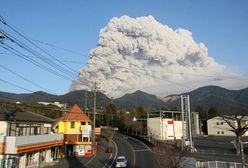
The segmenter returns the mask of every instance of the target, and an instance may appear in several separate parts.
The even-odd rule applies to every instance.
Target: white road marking
[[[112,162],[109,166],[108,168],[111,168],[113,164],[116,159],[118,151],[118,148],[115,142],[112,140],[112,142],[115,146],[116,152],[114,158]],[[108,161],[104,166],[103,168],[105,168],[105,165],[107,168],[107,165]],[[112,157],[112,153],[111,156],[109,157]],[[109,158],[109,160],[110,160],[110,159]]]

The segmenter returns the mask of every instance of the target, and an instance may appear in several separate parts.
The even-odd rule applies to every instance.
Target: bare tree
[[[102,129],[102,134],[106,139],[108,143],[108,147],[106,152],[108,153],[112,153],[112,148],[113,150],[111,143],[112,145],[112,141],[114,134],[115,131],[114,130],[112,127],[106,127]]]
[[[121,117],[123,123],[126,130],[127,130],[127,135],[129,132],[129,128],[130,128],[132,124],[132,120],[130,112],[124,112]]]
[[[169,168],[178,168],[180,165],[184,156],[186,155],[188,150],[186,148],[183,150],[178,146],[177,146],[174,144],[168,144],[164,142],[160,141],[158,142],[156,142],[156,146],[153,149],[153,150],[155,154],[156,159],[159,165],[159,167],[164,168],[164,167]]]
[[[241,138],[248,130],[248,122],[246,116],[242,115],[238,115],[236,114],[232,116],[223,116],[223,119],[230,127],[229,131],[233,132],[236,136],[236,151],[239,155],[240,153],[240,148]]]

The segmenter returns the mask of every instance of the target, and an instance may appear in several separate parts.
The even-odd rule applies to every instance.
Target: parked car
[[[127,167],[127,160],[125,156],[118,156],[116,160],[116,167]]]

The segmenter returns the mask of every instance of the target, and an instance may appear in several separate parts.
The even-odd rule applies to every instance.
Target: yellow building
[[[85,113],[80,109],[78,105],[74,105],[70,110],[63,115],[63,117],[57,119],[53,126],[53,131],[56,133],[62,133],[64,136],[65,154],[71,156],[69,155],[78,156],[91,156],[92,154],[92,140],[91,142],[92,129],[91,122]]]

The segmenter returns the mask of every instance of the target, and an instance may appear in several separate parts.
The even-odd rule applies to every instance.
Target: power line
[[[68,78],[68,77],[61,74],[43,65],[29,57],[25,55],[11,47],[7,45],[3,42],[1,40],[0,44],[0,46],[6,50],[19,57],[27,61],[36,66],[38,66],[38,67],[47,71],[65,80],[72,82],[73,79]],[[82,81],[79,81],[79,83],[84,84],[88,85],[87,84],[87,83]],[[4,44],[5,46],[1,45],[2,44]],[[7,46],[8,47],[4,47],[6,46]]]
[[[12,83],[2,79],[0,79],[0,81],[9,85],[13,86],[17,88],[22,89],[29,92],[33,93],[34,91],[31,90],[18,85]]]
[[[1,19],[0,21],[5,25],[8,27],[20,36],[29,42],[40,50],[45,53],[49,56],[54,59],[59,63],[63,65],[73,72],[76,71],[74,70],[65,64],[60,61],[56,58],[54,57],[49,53],[37,45],[21,33],[20,32],[16,30],[5,21],[1,21],[4,19]]]
[[[0,46],[6,50],[23,59],[29,62],[34,65],[39,67],[55,75],[68,81],[72,81],[73,79],[70,78],[61,74],[56,71],[52,70],[52,69],[45,66],[35,60],[31,58],[26,55],[23,54],[17,50],[16,50],[10,46],[4,43],[5,42],[0,42],[2,44],[3,44],[3,45],[2,45],[1,45]],[[4,45],[6,45],[4,46],[3,46]]]
[[[85,65],[86,63],[85,62],[75,61],[68,60],[64,60],[58,59],[62,62],[66,62],[70,63],[77,64]],[[13,55],[15,54],[8,53],[0,52],[0,54],[5,55]],[[36,56],[29,55],[29,57],[34,57]],[[50,60],[50,59],[49,58],[49,60]]]
[[[55,63],[43,56],[39,53],[29,47],[12,36],[8,34],[5,35],[7,39],[8,39],[12,42],[18,45],[18,46],[32,54],[42,61],[54,68],[62,73],[66,74],[68,76],[74,77],[74,74],[73,74],[69,71],[66,69]]]
[[[48,92],[53,93],[53,92],[41,86],[26,78],[21,75],[20,75],[15,72],[0,64],[0,68],[1,67],[6,70],[17,76],[22,79],[40,88]]]
[[[13,31],[33,45],[43,52],[45,53],[54,60],[55,60],[59,63],[67,67],[67,69],[55,63],[42,55],[25,44],[21,42],[11,35],[6,33],[4,33],[5,37],[7,37],[11,42],[15,43],[20,47],[26,50],[37,57],[39,59],[48,64],[54,68],[62,73],[64,73],[70,77],[70,78],[66,77],[66,76],[59,73],[41,64],[27,56],[26,55],[26,59],[27,61],[27,58],[30,63],[30,58],[33,65],[35,62],[36,66],[42,67],[52,73],[54,73],[63,78],[65,78],[65,77],[71,81],[72,81],[71,77],[74,78],[74,73],[78,73],[77,72],[69,67],[61,61],[58,59],[54,57],[49,53],[37,45],[29,39],[24,35],[11,26],[1,17],[0,18],[0,22],[1,22],[8,27]],[[87,84],[86,82],[80,81],[78,83]],[[3,42],[2,44],[4,44]],[[20,54],[19,55],[20,57]],[[22,55],[23,57],[23,54]]]
[[[75,51],[65,48],[61,47],[58,46],[47,42],[44,42],[40,40],[34,40],[37,42],[44,45],[55,48],[66,51],[67,52],[74,54],[74,55],[85,56],[85,54]]]

